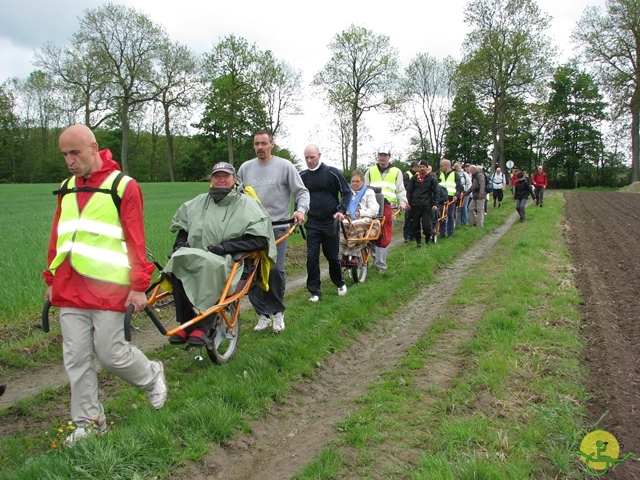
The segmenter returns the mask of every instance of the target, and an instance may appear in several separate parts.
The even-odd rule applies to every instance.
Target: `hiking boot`
[[[158,361],[152,363],[158,364],[159,373],[155,381],[152,385],[148,390],[148,394],[149,400],[154,409],[158,410],[158,409],[162,408],[166,401],[168,394],[168,390],[163,370],[163,364]]]
[[[273,322],[272,331],[277,334],[281,332],[285,329],[284,319],[284,315],[283,312],[279,312],[275,314],[274,313],[274,318]]]
[[[86,426],[82,427],[78,427],[69,435],[65,439],[64,443],[67,445],[71,445],[79,440],[87,438],[91,436],[96,436],[105,434],[107,430],[107,426],[106,422],[99,426],[93,424]]]
[[[347,289],[346,282],[344,285],[338,288],[338,294],[339,296],[343,296],[347,294]]]
[[[264,315],[260,315],[259,320],[257,324],[254,328],[254,331],[259,332],[264,330],[273,324],[270,316]]]

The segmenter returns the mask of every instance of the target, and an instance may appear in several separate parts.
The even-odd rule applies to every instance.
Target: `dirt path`
[[[45,389],[56,389],[69,382],[61,360],[48,367],[17,373],[15,377],[10,380],[5,394],[0,397],[0,408],[7,408],[22,399],[33,397]],[[145,352],[151,352],[166,343],[166,338],[162,336],[148,318],[143,314],[138,314],[133,322],[132,337],[132,343]],[[306,275],[302,274],[288,279],[286,289],[288,293],[304,288],[306,284]],[[328,269],[325,264],[321,265],[321,275],[323,279],[328,278]],[[397,235],[390,245],[395,246],[403,242]],[[252,308],[247,300],[242,303],[242,311]],[[57,313],[52,308],[51,321],[55,323]],[[173,325],[173,319],[164,325]]]
[[[259,472],[259,478],[289,478],[309,462],[335,436],[334,423],[345,418],[350,411],[357,409],[356,399],[367,392],[368,385],[377,380],[381,372],[393,368],[417,339],[426,334],[431,324],[445,309],[445,303],[461,283],[469,267],[480,262],[517,219],[515,212],[503,226],[483,238],[453,264],[440,272],[434,283],[419,290],[413,300],[371,332],[360,334],[345,352],[329,357],[312,382],[297,382],[283,404],[275,405],[266,417],[252,425],[250,434],[242,435],[222,447],[218,446],[199,463],[193,463],[176,470],[171,479],[189,478],[194,480],[229,479],[252,479]],[[472,330],[461,330],[442,340],[435,348],[443,352],[428,381],[434,383],[445,384],[457,374],[459,366],[455,361],[455,348],[471,334]],[[481,313],[469,309],[465,314],[466,321],[474,321]]]

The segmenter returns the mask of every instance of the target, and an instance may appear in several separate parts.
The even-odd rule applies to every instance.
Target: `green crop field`
[[[53,215],[56,207],[56,198],[51,194],[58,186],[54,184],[29,184],[25,185],[0,185],[0,203],[3,207],[0,213],[0,224],[3,232],[0,242],[3,260],[0,264],[0,276],[3,280],[0,292],[0,328],[31,322],[38,317],[42,307],[45,287],[42,277],[42,271],[46,266],[46,253]],[[145,228],[148,247],[162,264],[173,243],[174,236],[169,230],[171,218],[182,203],[208,190],[208,183],[157,183],[141,185],[145,202]]]

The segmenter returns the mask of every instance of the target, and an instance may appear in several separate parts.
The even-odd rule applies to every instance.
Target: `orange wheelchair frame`
[[[144,310],[161,334],[171,336],[179,331],[184,330],[211,316],[215,316],[205,341],[208,357],[215,363],[226,363],[234,356],[239,338],[240,330],[240,324],[239,317],[241,300],[249,291],[256,277],[261,262],[261,252],[237,253],[233,258],[234,262],[232,269],[223,289],[219,302],[205,311],[197,311],[197,315],[188,321],[168,331],[156,314],[153,307],[161,301],[172,297],[172,290],[167,283],[175,288],[171,283],[171,277],[165,273],[162,266],[153,256],[147,249],[147,256],[155,265],[161,276],[146,290],[148,297]],[[245,260],[249,261],[251,267],[248,275],[239,281],[234,291],[230,292],[233,279],[238,269]],[[124,336],[127,341],[131,341],[131,323],[134,306],[129,304],[124,317]],[[42,313],[42,328],[44,332],[49,332],[49,317],[50,301],[46,299]],[[285,223],[291,224],[287,232],[276,240],[276,245],[288,238],[299,226],[290,220]],[[195,358],[201,359],[200,355]]]
[[[435,228],[435,235],[432,236],[433,243],[437,243],[438,238],[440,234],[440,226],[443,221],[447,219],[447,213],[448,209],[451,205],[455,203],[455,199],[451,199],[453,200],[448,201],[443,205],[442,212],[440,216],[437,220]]]
[[[372,249],[380,238],[386,221],[386,217],[383,216],[379,217],[375,217],[368,227],[367,231],[363,237],[349,237],[343,222],[340,222],[342,233],[347,243],[352,242],[361,243],[360,254],[357,259],[352,258],[355,256],[343,256],[341,263],[343,270],[348,272],[355,283],[363,283],[366,279],[368,272],[368,266],[372,253]],[[378,231],[375,235],[371,234],[376,220],[380,221],[380,227]],[[391,218],[393,219],[399,214],[400,210],[398,209],[393,212]]]
[[[233,258],[234,263],[217,304],[204,311],[197,310],[197,315],[193,318],[168,331],[164,327],[151,307],[172,294],[163,287],[165,279],[170,282],[170,278],[163,271],[161,266],[155,261],[156,266],[161,272],[160,279],[153,284],[147,291],[148,297],[147,304],[144,310],[162,334],[166,336],[171,336],[196,324],[211,316],[215,316],[206,339],[205,339],[207,354],[214,363],[226,363],[234,356],[239,338],[240,330],[239,316],[241,300],[248,293],[254,282],[261,262],[261,252],[236,253]],[[249,274],[239,281],[235,289],[231,292],[231,286],[237,270],[247,259],[249,263]],[[287,232],[276,240],[277,245],[293,234],[298,226],[290,220],[291,225]],[[131,315],[125,315],[125,337],[130,337],[130,327]]]

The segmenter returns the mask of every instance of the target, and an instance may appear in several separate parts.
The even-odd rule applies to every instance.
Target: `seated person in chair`
[[[211,174],[211,187],[209,193],[202,194],[183,204],[173,217],[170,230],[177,233],[172,254],[164,270],[172,276],[177,321],[181,324],[196,316],[194,309],[205,311],[219,303],[221,295],[234,264],[233,255],[242,252],[267,251],[270,259],[275,263],[276,249],[270,216],[259,201],[244,193],[241,185],[237,180],[234,167],[225,161],[213,166]],[[193,346],[206,346],[211,320],[206,319],[199,322],[186,331],[182,330],[169,338],[170,344],[188,343]],[[245,266],[240,265],[233,279],[229,293],[233,292],[241,278]]]
[[[349,238],[363,238],[369,229],[370,223],[374,223],[369,236],[376,236],[380,228],[380,221],[374,218],[379,215],[380,206],[376,198],[374,190],[366,185],[364,179],[364,175],[360,170],[356,170],[352,173],[351,180],[352,197],[344,223],[345,229]],[[342,266],[357,266],[357,260],[350,257],[359,255],[359,252],[363,245],[361,241],[347,241],[342,234],[340,240],[340,251],[342,255]]]

